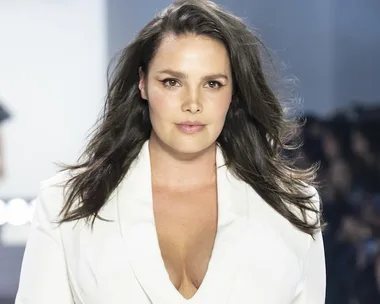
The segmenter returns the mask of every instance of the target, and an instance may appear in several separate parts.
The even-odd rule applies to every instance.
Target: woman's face
[[[207,37],[188,34],[180,36],[169,35],[164,38],[149,66],[148,75],[143,75],[140,69],[140,79],[139,86],[142,98],[148,101],[152,131],[151,139],[178,153],[186,153],[191,154],[198,153],[212,146],[221,132],[224,125],[226,115],[230,105],[232,96],[232,76],[228,52],[222,43]]]

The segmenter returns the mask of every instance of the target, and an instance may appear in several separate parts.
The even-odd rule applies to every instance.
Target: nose
[[[199,113],[203,111],[203,104],[200,97],[198,92],[194,91],[195,92],[186,92],[186,97],[185,97],[181,107],[183,112],[189,112],[192,114],[194,114]]]

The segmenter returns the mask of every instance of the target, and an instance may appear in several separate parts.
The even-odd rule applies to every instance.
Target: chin
[[[197,134],[191,135],[175,134],[162,134],[152,133],[151,138],[150,137],[151,143],[156,144],[169,153],[181,158],[190,158],[196,156],[205,152],[209,149],[212,150],[216,143],[216,137],[214,140],[213,136],[208,136],[211,134]]]
[[[177,154],[181,154],[185,156],[186,155],[197,155],[203,152],[205,149],[200,148],[196,147],[187,147],[181,146],[183,147],[173,147],[173,149]]]
[[[176,154],[180,154],[184,156],[186,155],[189,156],[193,156],[201,154],[215,145],[215,142],[206,140],[188,139],[177,139],[179,140],[172,141],[168,143],[168,145],[172,151]]]

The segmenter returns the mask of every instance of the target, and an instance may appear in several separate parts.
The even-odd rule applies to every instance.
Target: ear
[[[149,99],[147,97],[146,89],[145,76],[144,72],[143,72],[141,67],[139,67],[139,82],[138,86],[140,91],[141,98],[145,100]]]

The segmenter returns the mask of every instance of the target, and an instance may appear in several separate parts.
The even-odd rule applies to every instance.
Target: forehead
[[[169,35],[165,36],[161,42],[151,63],[151,70],[166,68],[180,69],[185,71],[190,71],[195,69],[199,70],[228,73],[230,72],[230,61],[228,52],[224,45],[218,40],[202,35],[187,34],[182,36]]]

